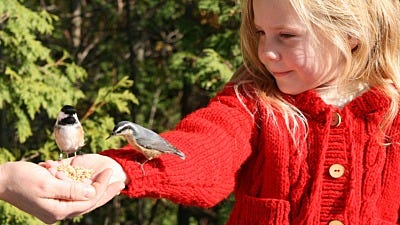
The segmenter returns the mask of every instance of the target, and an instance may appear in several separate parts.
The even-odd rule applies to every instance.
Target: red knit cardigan
[[[295,96],[285,96],[286,100],[300,109],[308,121],[308,132],[302,144],[294,144],[281,115],[276,111],[274,120],[257,99],[251,89],[229,83],[206,107],[197,111],[183,119],[173,131],[161,135],[186,154],[186,161],[172,155],[164,155],[145,164],[145,175],[135,161],[143,161],[142,156],[127,146],[117,150],[108,150],[101,153],[111,157],[121,164],[130,179],[130,183],[122,193],[130,197],[144,197],[167,198],[177,203],[207,207],[213,206],[234,192],[236,201],[228,223],[241,225],[262,224],[329,224],[331,220],[337,222],[331,224],[389,225],[400,224],[400,122],[398,116],[393,122],[384,139],[377,136],[379,124],[389,105],[389,100],[381,93],[374,88],[351,102],[342,109],[338,109],[324,103],[312,90]],[[333,164],[344,166],[343,176],[335,178],[331,176],[329,170]],[[333,125],[332,121],[339,114],[341,118],[340,124]]]

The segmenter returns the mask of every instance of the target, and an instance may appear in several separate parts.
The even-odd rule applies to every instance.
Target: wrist
[[[4,200],[5,198],[5,194],[7,186],[7,181],[9,176],[9,172],[8,174],[7,169],[10,163],[8,161],[7,163],[1,164],[0,167],[0,199]]]

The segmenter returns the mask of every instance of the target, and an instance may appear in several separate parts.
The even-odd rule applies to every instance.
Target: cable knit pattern
[[[238,89],[242,95],[236,96],[234,85],[230,83],[212,100],[208,106],[195,112],[182,120],[175,129],[162,135],[187,155],[187,160],[182,160],[175,156],[164,155],[145,164],[145,176],[136,162],[144,159],[129,146],[116,150],[108,150],[101,153],[115,159],[122,165],[131,181],[123,193],[131,197],[163,197],[182,204],[210,207],[221,201],[231,192],[235,193],[236,202],[228,222],[229,225],[274,224],[327,224],[332,220],[337,220],[347,225],[392,225],[399,224],[400,202],[400,121],[397,117],[384,138],[378,136],[378,125],[389,105],[390,101],[379,91],[373,89],[356,98],[342,109],[338,109],[326,104],[312,90],[296,96],[284,96],[286,100],[299,108],[307,119],[309,125],[307,138],[303,140],[304,144],[294,144],[285,126],[282,116],[276,112],[276,121],[272,120],[263,105],[258,103],[253,92],[245,92],[244,88],[251,90],[249,85]],[[342,176],[335,178],[330,175],[330,169],[333,164],[339,164],[345,169]],[[342,121],[337,125],[331,124],[336,115],[340,115]]]

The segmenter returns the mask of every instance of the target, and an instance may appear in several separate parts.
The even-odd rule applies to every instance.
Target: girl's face
[[[256,28],[259,41],[258,48],[258,56],[260,60],[276,80],[279,89],[283,92],[289,94],[298,94],[305,91],[319,87],[332,85],[336,82],[337,73],[342,67],[342,63],[336,47],[332,44],[323,39],[318,42],[310,35],[305,25],[298,16],[290,4],[288,0],[253,0],[254,22]]]

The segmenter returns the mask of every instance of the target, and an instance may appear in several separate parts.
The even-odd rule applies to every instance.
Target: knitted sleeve
[[[162,134],[168,141],[186,154],[187,159],[183,160],[174,155],[163,155],[144,164],[144,175],[137,162],[143,160],[129,145],[117,150],[112,149],[101,153],[111,157],[121,164],[131,181],[122,193],[130,197],[144,197],[167,198],[177,203],[205,207],[211,207],[226,197],[234,190],[236,174],[240,167],[251,153],[253,141],[257,131],[252,114],[254,104],[248,94],[239,94],[236,86],[228,84],[223,91],[216,96],[207,106],[193,113],[182,120],[174,130]]]

